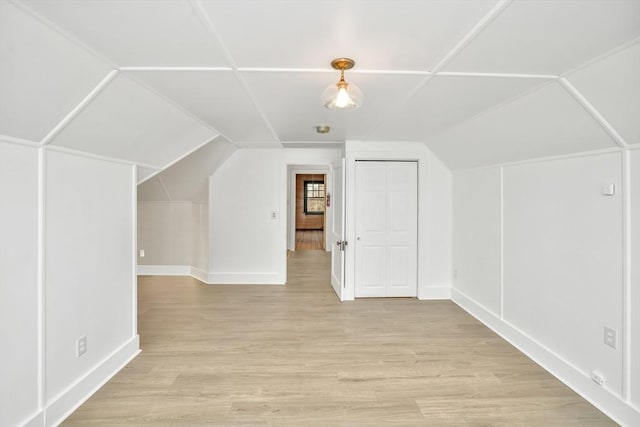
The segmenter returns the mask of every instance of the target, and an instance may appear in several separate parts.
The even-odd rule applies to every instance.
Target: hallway
[[[320,250],[324,249],[323,246],[324,230],[296,230],[296,234],[295,245],[296,250]]]
[[[138,282],[139,310],[139,331],[143,352],[84,404],[63,424],[68,426],[107,425],[314,426],[394,425],[399,426],[457,426],[465,424],[506,425],[600,426],[615,425],[599,411],[450,301],[419,301],[415,299],[365,299],[339,304],[329,282],[330,254],[322,251],[296,251],[290,255],[287,286],[257,286],[205,285],[189,277],[140,277]]]

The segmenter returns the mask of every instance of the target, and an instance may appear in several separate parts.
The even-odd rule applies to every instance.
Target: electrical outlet
[[[82,355],[86,353],[87,349],[87,336],[82,336],[84,337],[80,337],[77,341],[77,358],[81,357]]]
[[[604,344],[605,344],[615,349],[616,349],[617,345],[617,334],[616,330],[613,329],[605,326],[604,329]]]
[[[595,370],[593,370],[591,374],[591,378],[594,382],[600,386],[604,386],[605,382],[605,377],[599,372]]]
[[[141,257],[145,257],[145,251],[144,249],[140,249],[139,252],[139,256]]]
[[[277,212],[275,211],[271,211],[270,213],[270,217],[272,220],[276,220],[277,218]]]

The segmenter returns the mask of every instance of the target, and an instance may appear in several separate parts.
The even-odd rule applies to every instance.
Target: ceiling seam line
[[[229,67],[218,67],[196,66],[122,66],[118,68],[121,71],[135,72],[138,71],[233,71],[233,68]]]
[[[43,24],[48,28],[75,45],[110,67],[110,68],[117,69],[116,63],[109,58],[103,55],[70,33],[66,31],[48,19],[44,17],[23,3],[15,0],[9,0],[12,4]]]
[[[353,69],[348,72],[351,74],[362,74],[385,75],[419,75],[428,76],[435,74],[431,71],[423,70],[387,70],[365,69]],[[335,69],[331,71],[335,73]]]
[[[335,73],[335,69],[321,68],[303,68],[271,67],[239,67],[236,69],[240,72],[262,72],[285,73]],[[425,75],[425,76],[433,74],[431,71],[415,70],[397,70],[353,69],[349,71],[350,74],[399,75]]]
[[[472,72],[460,72],[442,71],[433,73],[437,76],[464,77],[496,78],[518,78],[529,79],[552,80],[560,79],[560,75],[533,74],[507,73],[494,73]]]
[[[217,31],[210,17],[206,11],[200,0],[189,0],[192,7],[204,23],[210,33],[220,45],[226,58],[232,66],[234,74],[244,89],[255,108],[274,138],[276,142],[280,143],[281,142],[279,137],[263,110],[258,103],[244,78],[243,78],[233,57],[223,41],[223,39]]]
[[[236,71],[241,72],[300,73],[333,73],[334,70],[322,68],[298,68],[266,67],[237,67],[237,70],[231,67],[182,66],[123,66],[116,68],[120,71],[131,72],[160,71],[178,71],[193,72],[204,71],[221,72],[228,71],[232,72]],[[350,71],[351,74],[395,75],[419,75],[426,76],[435,75],[439,76],[470,77],[492,77],[515,78],[546,79],[557,79],[562,76],[549,74],[519,73],[484,72],[462,71],[438,71],[434,72],[430,71],[414,70],[394,70],[359,69]]]
[[[51,131],[46,134],[44,138],[40,142],[40,146],[45,146],[52,142],[71,122],[95,100],[98,96],[115,78],[119,72],[117,69],[113,69],[68,113]]]
[[[492,7],[490,11],[481,18],[464,37],[460,40],[454,46],[433,68],[432,72],[436,73],[443,68],[449,63],[461,52],[480,34],[497,18],[512,1],[513,0],[500,0],[497,4]]]
[[[7,135],[0,134],[0,141],[8,144],[12,144],[32,147],[37,148],[41,147],[40,142],[34,141],[27,139],[20,138]]]
[[[596,108],[588,100],[583,94],[564,77],[563,77],[558,80],[563,87],[596,121],[614,141],[619,146],[625,149],[628,145],[626,141]]]

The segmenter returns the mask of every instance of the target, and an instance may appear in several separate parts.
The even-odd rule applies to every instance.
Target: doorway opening
[[[308,260],[322,259],[335,253],[334,247],[335,242],[333,233],[336,201],[335,196],[333,164],[318,165],[288,164],[287,172],[287,260],[292,257]],[[341,298],[340,287],[336,292],[339,299]],[[333,266],[333,261],[323,265]],[[339,194],[344,192],[340,189]]]
[[[295,250],[325,250],[326,210],[326,198],[327,194],[325,174],[314,174],[298,173],[296,177],[295,190],[296,188],[295,207]]]

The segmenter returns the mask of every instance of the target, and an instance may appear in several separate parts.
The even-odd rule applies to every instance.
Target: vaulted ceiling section
[[[141,181],[214,141],[223,143],[212,151],[225,158],[229,151],[219,147],[275,147],[302,142],[333,143],[346,140],[423,141],[453,169],[465,168],[640,143],[640,0],[475,0],[375,1],[177,0],[0,0],[0,139],[54,145],[138,163]],[[346,75],[363,89],[366,103],[356,111],[331,111],[323,108],[319,98],[323,89],[339,77],[328,63],[340,55],[354,58],[357,66]],[[316,134],[315,125],[331,125],[330,134]]]

